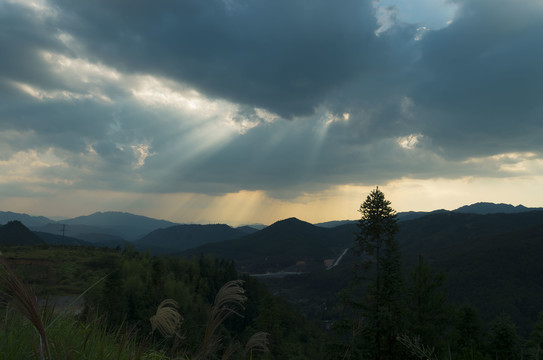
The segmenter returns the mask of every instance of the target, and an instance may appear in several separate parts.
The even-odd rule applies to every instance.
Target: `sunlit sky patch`
[[[291,216],[314,222],[358,217],[357,208],[370,190],[379,184],[398,211],[448,209],[480,201],[542,206],[543,158],[541,148],[543,108],[539,97],[543,92],[543,48],[543,8],[539,0],[501,2],[498,8],[492,0],[465,1],[429,0],[348,0],[340,6],[327,0],[251,2],[235,0],[132,2],[75,2],[63,0],[0,0],[0,163],[0,209],[49,216],[85,215],[96,211],[119,210],[180,222],[267,223]]]

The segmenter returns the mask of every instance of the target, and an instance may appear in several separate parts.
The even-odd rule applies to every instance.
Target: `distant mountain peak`
[[[68,225],[81,225],[112,229],[115,233],[107,232],[114,235],[120,234],[125,240],[135,240],[156,229],[169,227],[177,224],[169,221],[150,218],[142,215],[137,215],[125,212],[114,211],[98,212],[89,215],[76,217],[71,219],[66,219],[61,223]]]
[[[485,214],[502,213],[516,213],[528,211],[532,210],[536,210],[538,208],[528,208],[522,205],[513,206],[512,204],[498,203],[499,204],[488,202],[478,202],[473,204],[464,206],[452,211],[460,213]]]
[[[269,226],[270,227],[274,227],[288,225],[304,225],[315,226],[305,221],[299,219],[295,217],[290,217],[276,222]]]

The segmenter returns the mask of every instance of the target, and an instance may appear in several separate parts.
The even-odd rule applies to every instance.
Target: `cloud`
[[[460,11],[453,23],[446,28],[427,34],[421,42],[422,54],[417,70],[420,80],[411,95],[421,132],[431,137],[445,148],[449,156],[466,156],[470,154],[490,155],[496,152],[527,150],[536,146],[537,138],[542,130],[538,119],[543,109],[538,95],[543,91],[543,74],[539,65],[543,59],[543,50],[537,45],[543,37],[543,8],[538,1],[525,1],[521,7],[514,1],[502,1],[499,6],[489,1],[460,2]]]
[[[404,3],[386,16],[371,1],[349,0],[340,4],[324,0],[234,1],[67,1],[61,0],[16,2],[0,0],[0,53],[0,91],[0,166],[13,171],[2,186],[18,180],[21,194],[27,187],[29,194],[59,188],[156,193],[194,193],[218,195],[247,191],[283,199],[296,199],[303,193],[323,194],[329,188],[351,184],[380,184],[404,179],[461,178],[468,176],[497,177],[540,174],[542,126],[543,60],[543,10],[539,1],[500,1],[454,1],[454,20],[445,26],[422,29],[420,21],[409,22]],[[49,167],[34,166],[43,156],[51,162]]]
[[[64,10],[64,24],[66,31],[73,35],[89,55],[126,72],[151,74],[181,81],[213,97],[218,97],[240,104],[263,108],[288,118],[310,114],[324,98],[330,89],[355,76],[359,76],[373,68],[371,52],[376,51],[374,32],[378,28],[371,0],[348,0],[339,5],[325,0],[226,2],[221,0],[173,2],[169,1],[147,2],[143,1],[77,2],[58,0],[54,4]]]

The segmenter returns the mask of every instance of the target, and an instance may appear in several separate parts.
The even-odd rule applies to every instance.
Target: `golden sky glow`
[[[282,200],[271,198],[261,191],[244,191],[218,196],[213,196],[198,194],[135,194],[118,192],[82,191],[74,193],[60,191],[41,198],[24,198],[20,197],[4,198],[0,201],[0,208],[23,212],[32,207],[34,214],[47,214],[51,216],[70,217],[74,214],[89,214],[106,209],[116,211],[126,211],[142,215],[183,223],[226,223],[233,226],[255,223],[269,224],[290,217],[294,217],[313,223],[336,220],[357,219],[359,206],[374,187],[368,186],[342,185],[324,192],[313,194],[306,194],[291,200]],[[543,185],[543,177],[526,177],[510,179],[485,179],[465,178],[452,180],[444,179],[419,180],[403,179],[379,187],[392,203],[392,207],[398,211],[429,211],[439,209],[452,210],[464,205],[476,202],[493,202],[536,207],[541,205],[540,199],[524,189],[533,189]],[[51,211],[51,201],[55,202],[55,211]],[[82,199],[74,203],[73,198]]]

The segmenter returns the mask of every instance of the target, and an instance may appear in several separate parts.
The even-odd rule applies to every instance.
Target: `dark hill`
[[[211,225],[177,225],[162,229],[155,230],[133,243],[136,248],[141,249],[149,249],[155,253],[166,253],[178,252],[212,242],[215,242],[234,239],[247,235],[247,233],[241,230],[232,228],[230,226],[222,224],[215,224]]]
[[[6,225],[0,226],[0,244],[5,245],[28,245],[43,244],[44,242],[36,235],[20,222],[21,221],[9,221]]]
[[[324,260],[335,258],[340,254],[344,247],[352,239],[345,239],[344,228],[336,229],[322,228],[294,218],[290,218],[275,223],[257,232],[238,239],[216,243],[212,243],[190,250],[189,254],[208,253],[223,258],[235,260],[240,270],[252,273],[274,272],[282,270],[296,270],[305,271],[324,268]]]

